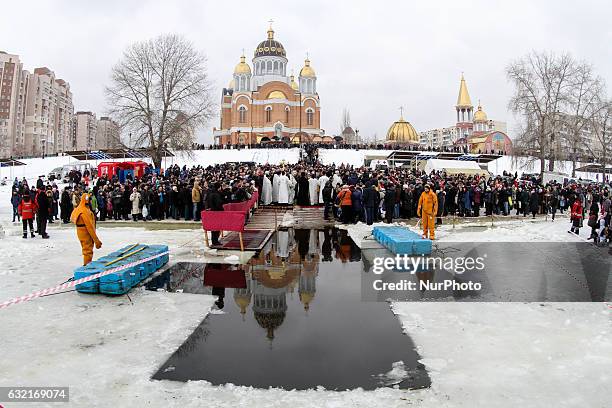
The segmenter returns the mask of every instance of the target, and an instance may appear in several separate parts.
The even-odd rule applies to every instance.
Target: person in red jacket
[[[36,213],[37,207],[35,203],[30,199],[30,195],[26,193],[18,206],[18,213],[22,216],[23,230],[23,238],[27,240],[27,230],[28,224],[30,229],[31,237],[35,238],[33,223],[34,214]]]
[[[583,216],[583,207],[579,197],[576,197],[575,201],[571,207],[571,216],[572,226],[569,233],[579,234],[579,230],[581,221]]]

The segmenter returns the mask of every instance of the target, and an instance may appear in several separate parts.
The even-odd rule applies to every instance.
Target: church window
[[[273,69],[275,74],[277,74],[279,70],[278,61],[274,61],[274,67]]]
[[[267,61],[267,71],[266,73],[270,74],[272,71],[272,63],[271,61]]]
[[[265,112],[266,110],[266,122],[268,122],[268,123],[272,121],[271,115],[272,111],[272,108],[270,107],[266,107]]]
[[[307,125],[313,125],[313,113],[312,109],[309,109],[306,111]]]
[[[285,123],[288,124],[289,122],[289,115],[290,111],[289,108],[286,108],[285,111]]]
[[[245,123],[246,121],[246,109],[244,106],[240,106],[239,111],[239,123]]]

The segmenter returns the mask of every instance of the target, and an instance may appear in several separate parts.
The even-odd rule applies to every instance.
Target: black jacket
[[[363,190],[362,199],[364,207],[375,207],[376,205],[376,195],[378,195],[378,193],[371,185],[366,187]]]
[[[206,205],[208,209],[215,211],[223,211],[223,199],[220,193],[216,189],[212,189],[208,192],[207,196],[207,200]]]

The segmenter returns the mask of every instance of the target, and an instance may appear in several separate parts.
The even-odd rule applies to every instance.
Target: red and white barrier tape
[[[16,304],[29,301],[39,297],[52,294],[74,287],[79,284],[83,283],[126,269],[133,267],[165,255],[169,254],[169,250],[165,252],[123,265],[86,277],[80,279],[67,282],[54,287],[49,288],[37,291],[24,296],[17,297],[0,304],[0,309],[2,309],[10,306]]]

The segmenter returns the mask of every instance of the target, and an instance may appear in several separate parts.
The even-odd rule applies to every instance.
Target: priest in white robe
[[[278,204],[289,204],[289,179],[283,170],[278,177]]]
[[[272,195],[272,184],[268,176],[269,172],[267,172],[263,175],[262,194],[262,201],[263,205],[269,205],[273,202]]]
[[[319,202],[318,180],[319,179],[315,178],[314,172],[308,180],[309,186],[309,193],[310,205],[317,205]]]
[[[319,202],[320,204],[324,203],[323,194],[323,190],[326,184],[329,180],[329,178],[327,175],[323,174],[318,180],[319,196]]]
[[[296,191],[297,181],[294,175],[295,171],[292,171],[289,175],[289,195],[288,202],[289,204],[293,204],[295,200],[295,195]]]
[[[274,203],[278,203],[279,197],[279,173],[275,173],[272,179],[272,202]]]

